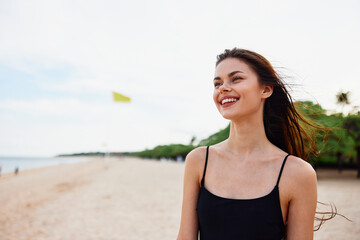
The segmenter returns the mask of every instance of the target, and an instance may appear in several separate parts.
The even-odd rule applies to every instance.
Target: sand
[[[51,240],[92,240],[116,240],[163,240],[176,239],[180,220],[182,193],[182,187],[184,164],[175,162],[163,162],[124,157],[107,159],[106,163],[102,158],[94,158],[90,161],[72,164],[66,164],[33,170],[21,171],[19,175],[8,174],[0,177],[0,240],[40,240],[44,239]],[[338,216],[324,225],[315,235],[315,239],[346,239],[350,240],[360,239],[360,180],[356,180],[354,171],[345,171],[340,175],[333,171],[319,171],[319,200],[326,202],[330,201],[335,203],[339,211],[355,222],[351,223]]]

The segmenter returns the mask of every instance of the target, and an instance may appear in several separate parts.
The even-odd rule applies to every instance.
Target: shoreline
[[[58,163],[51,165],[42,166],[31,168],[19,169],[19,173],[17,175],[13,172],[2,173],[0,176],[0,181],[3,179],[8,179],[13,177],[17,177],[21,175],[25,175],[34,174],[37,172],[45,171],[50,168],[55,168],[62,165],[73,164],[82,163],[95,160],[95,159],[99,159],[101,157],[86,157],[86,159],[86,160],[81,161],[67,162],[62,163]],[[81,157],[84,158],[85,157]]]
[[[0,162],[1,172],[2,176],[3,174],[14,173],[16,168],[20,171],[39,168],[43,167],[60,165],[61,164],[71,164],[73,163],[86,161],[90,159],[92,159],[92,157],[86,157],[81,156],[77,157],[0,157]]]

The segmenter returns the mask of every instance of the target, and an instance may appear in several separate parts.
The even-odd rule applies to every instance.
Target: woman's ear
[[[273,92],[273,86],[265,85],[264,84],[262,91],[262,97],[266,99],[267,98],[271,96]]]

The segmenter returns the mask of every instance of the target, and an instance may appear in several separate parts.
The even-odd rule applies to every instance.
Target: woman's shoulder
[[[206,151],[207,147],[206,146],[202,146],[194,149],[187,154],[185,161],[187,164],[188,165],[198,165],[205,162],[206,155]]]
[[[206,148],[208,147],[197,147],[188,153],[185,160],[185,172],[189,173],[189,175],[194,176],[199,185],[200,185],[201,177],[203,172],[206,156]]]
[[[309,177],[316,176],[316,173],[314,169],[311,164],[300,158],[292,155],[289,155],[289,156],[286,163],[287,171],[289,175],[299,178],[305,177]]]
[[[284,168],[283,175],[282,177],[285,178],[285,182],[288,187],[294,191],[300,191],[300,192],[305,188],[307,188],[316,185],[317,181],[317,178],[316,173],[313,167],[309,163],[302,159],[298,157],[291,155],[290,155],[287,160]]]

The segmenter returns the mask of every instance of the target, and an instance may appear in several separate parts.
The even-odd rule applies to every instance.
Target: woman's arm
[[[317,203],[317,180],[316,173],[310,164],[298,158],[293,158],[291,166],[288,173],[292,174],[288,178],[290,181],[290,198],[287,222],[287,240],[312,240],[313,238],[314,220]]]
[[[196,209],[198,197],[200,186],[200,181],[201,171],[204,167],[200,164],[205,164],[205,153],[206,149],[203,147],[192,150],[187,156],[185,162],[184,182],[183,189],[183,199],[181,219],[180,227],[178,236],[176,240],[198,240],[198,223]]]

